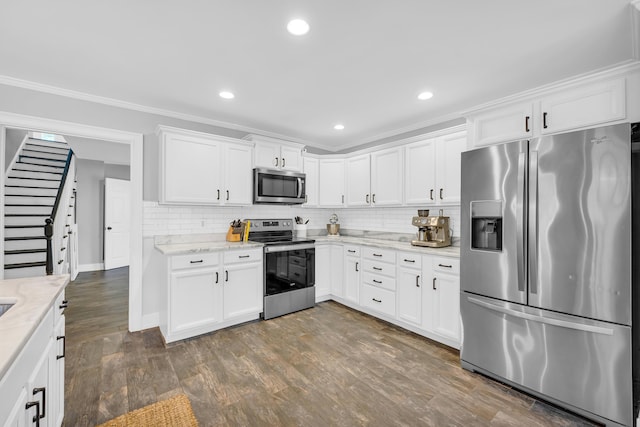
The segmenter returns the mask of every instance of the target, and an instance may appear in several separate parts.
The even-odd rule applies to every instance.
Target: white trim
[[[118,143],[128,144],[130,149],[131,213],[131,263],[129,269],[129,331],[142,330],[142,231],[143,209],[143,138],[142,134],[69,122],[5,112],[0,112],[0,126],[67,135],[101,140]],[[4,201],[4,174],[0,174],[0,195]],[[4,202],[0,213],[0,229],[4,230],[3,224],[4,212]],[[4,164],[4,150],[0,150],[0,164]],[[0,132],[0,142],[4,148],[4,132]],[[0,248],[2,243],[0,238]]]
[[[5,171],[5,179],[8,178],[8,175],[11,170],[14,166],[20,154],[24,147],[25,143],[29,138],[29,134],[26,134],[14,155],[14,156],[11,162]],[[5,144],[1,145],[6,148],[6,141],[5,139]]]
[[[84,272],[103,271],[104,269],[104,263],[96,263],[92,264],[79,264],[78,267],[78,272]]]
[[[494,108],[502,107],[506,105],[541,97],[555,91],[563,90],[583,84],[625,75],[635,70],[640,69],[640,61],[634,60],[629,60],[615,66],[593,72],[583,74],[517,93],[476,106],[461,112],[461,117],[467,117]]]
[[[160,319],[159,314],[160,313],[156,312],[155,313],[151,313],[149,314],[143,315],[142,319],[142,323],[141,325],[142,329],[147,329],[151,328],[156,327],[160,324]]]
[[[195,115],[182,113],[170,110],[148,106],[120,100],[62,88],[3,75],[0,75],[0,84],[32,90],[36,91],[110,106],[173,118],[235,130],[289,140],[290,141],[308,145],[307,141],[297,138],[234,123],[217,120]]]

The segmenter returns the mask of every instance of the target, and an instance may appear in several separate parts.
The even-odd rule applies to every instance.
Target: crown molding
[[[306,145],[314,145],[302,139],[294,138],[290,136],[229,122],[217,120],[195,115],[187,114],[165,109],[153,107],[87,93],[34,82],[3,75],[0,75],[0,84],[10,86],[36,91],[99,104],[157,115],[234,130],[245,132],[251,134],[261,135],[285,140]]]

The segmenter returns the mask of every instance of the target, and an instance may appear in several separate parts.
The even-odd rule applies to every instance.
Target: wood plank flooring
[[[333,302],[322,303],[311,309],[267,321],[257,321],[165,346],[157,328],[135,333],[126,332],[127,270],[82,274],[67,289],[67,337],[65,426],[93,426],[127,412],[180,393],[187,393],[201,426],[517,426],[589,426],[589,422],[478,375],[460,369],[458,352],[429,340]]]

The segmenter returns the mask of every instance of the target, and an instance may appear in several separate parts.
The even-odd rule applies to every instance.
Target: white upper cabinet
[[[306,202],[301,206],[313,207],[317,207],[319,202],[319,162],[317,158],[305,157],[303,159],[304,172],[306,176],[305,189],[306,194],[305,197]]]
[[[206,137],[167,132],[163,131],[160,135],[160,186],[159,203],[186,204],[220,204],[222,186],[220,168],[222,164],[221,157],[221,143]]]
[[[461,180],[461,153],[467,149],[467,140],[466,131],[443,136],[439,139],[436,146],[436,161],[435,168],[436,174],[437,204],[460,204]]]
[[[342,207],[345,203],[345,159],[320,159],[319,164],[319,174],[320,178],[319,193],[319,205],[322,207]]]
[[[254,167],[273,169],[286,170],[303,172],[303,160],[302,153],[303,145],[280,140],[273,138],[257,135],[247,135],[244,139],[255,142],[254,159]]]
[[[250,205],[252,202],[252,149],[249,145],[234,144],[226,143],[224,147],[225,170],[224,187],[225,188],[224,199],[224,204],[243,205]]]
[[[533,134],[533,103],[529,102],[497,109],[477,117],[474,121],[473,127],[474,131],[474,146],[484,146],[499,142],[520,140],[530,138]]]
[[[229,138],[198,132],[160,126],[158,132],[160,143],[160,177],[159,204],[231,205],[251,205],[252,183],[252,161],[253,149],[251,144]]]
[[[541,134],[549,134],[624,119],[626,115],[625,102],[625,82],[624,77],[616,80],[587,85],[543,97],[540,102],[542,122]]]
[[[346,205],[351,207],[358,206],[368,206],[370,203],[370,154],[365,154],[354,157],[346,158]]]
[[[466,131],[460,131],[433,138],[427,139],[410,144],[405,147],[405,204],[436,205],[454,205],[460,203],[460,169],[461,153],[467,149],[467,140]]]
[[[435,196],[434,192],[436,187],[435,178],[435,172],[432,165],[435,161],[435,149],[436,139],[432,138],[413,143],[405,147],[405,202],[408,204],[431,204],[435,203]]]
[[[403,158],[402,148],[401,147],[373,152],[371,156],[371,202],[372,206],[378,206],[401,205],[403,201],[403,176],[402,172]]]
[[[514,101],[470,114],[467,118],[471,129],[473,129],[472,146],[477,147],[579,129],[622,120],[627,117],[626,106],[626,81],[624,76],[585,83],[571,83],[548,90],[540,91],[535,98],[531,96],[523,97],[521,102]]]

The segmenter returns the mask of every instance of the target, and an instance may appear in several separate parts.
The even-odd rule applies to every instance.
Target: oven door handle
[[[288,251],[298,250],[315,249],[315,243],[311,243],[309,244],[300,244],[282,245],[266,246],[264,250],[266,254],[267,253],[285,252]]]

